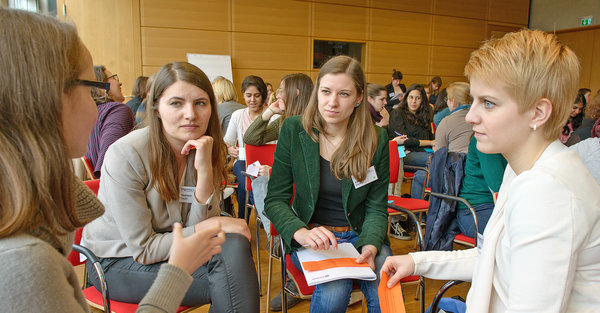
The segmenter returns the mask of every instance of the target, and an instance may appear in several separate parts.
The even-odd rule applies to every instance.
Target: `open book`
[[[311,248],[301,248],[297,253],[300,262],[308,285],[311,286],[318,284],[341,279],[376,280],[376,275],[367,263],[356,263],[355,260],[359,257],[359,253],[351,243],[346,242],[338,244],[338,249],[334,250],[331,246],[329,250],[314,250]]]

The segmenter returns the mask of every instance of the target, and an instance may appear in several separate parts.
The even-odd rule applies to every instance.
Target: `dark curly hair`
[[[402,101],[401,101],[399,109],[403,112],[409,123],[416,124],[425,128],[431,127],[433,111],[430,105],[425,91],[423,86],[419,84],[413,84],[408,88]],[[417,90],[421,96],[421,104],[417,110],[416,114],[414,114],[409,110],[407,102],[408,96],[413,90]]]

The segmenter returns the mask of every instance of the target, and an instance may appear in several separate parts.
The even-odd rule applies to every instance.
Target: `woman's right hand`
[[[239,149],[235,146],[228,146],[227,148],[228,154],[235,158],[237,158],[239,154]]]
[[[406,255],[395,256],[391,256],[387,257],[381,271],[386,273],[388,275],[389,279],[387,283],[387,288],[392,288],[396,284],[403,278],[408,276],[413,275],[415,268],[415,264],[413,259],[410,255],[406,254]]]
[[[280,115],[285,113],[286,108],[285,103],[280,99],[276,99],[278,100],[270,104],[268,108],[275,114],[279,114]]]
[[[215,255],[221,253],[221,246],[225,241],[225,235],[221,228],[221,224],[217,222],[210,226],[197,231],[192,235],[188,237],[184,237],[182,231],[182,224],[175,223],[173,229],[173,241],[170,250],[169,264],[174,265],[182,269],[190,275],[198,268],[207,262]]]
[[[251,242],[251,234],[249,228],[244,219],[235,218],[223,216],[216,216],[207,219],[198,223],[194,227],[196,232],[200,231],[208,227],[209,228],[213,227],[217,223],[221,225],[221,229],[226,233],[237,233],[242,235],[246,237]]]
[[[310,229],[301,228],[294,233],[293,237],[300,245],[305,246],[309,246],[314,250],[328,250],[331,244],[335,250],[337,247],[337,241],[333,233],[327,229],[321,226]]]
[[[391,140],[396,141],[397,144],[400,145],[404,144],[404,143],[408,138],[408,136],[406,135],[400,135],[396,137]]]

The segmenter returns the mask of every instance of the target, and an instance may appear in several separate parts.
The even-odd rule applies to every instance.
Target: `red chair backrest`
[[[89,188],[97,195],[98,195],[100,179],[96,179],[92,180],[84,181],[84,184]]]
[[[82,157],[82,158],[86,167],[87,172],[92,176],[92,178],[96,179],[95,175],[94,174],[94,167],[91,161],[85,156]]]
[[[398,146],[396,142],[390,139],[389,144],[389,163],[390,161],[389,169],[390,173],[389,184],[393,184],[398,182],[398,177],[400,161],[398,150]]]
[[[259,146],[255,146],[246,144],[244,147],[246,156],[246,167],[255,162],[255,161],[259,161],[261,165],[267,165],[272,166],[274,159],[274,153],[276,148],[276,144],[267,144]],[[250,178],[246,177],[246,190],[250,191],[252,190]]]

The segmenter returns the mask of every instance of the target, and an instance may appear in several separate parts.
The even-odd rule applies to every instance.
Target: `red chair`
[[[256,146],[245,144],[246,166],[248,166],[256,161],[259,161],[261,165],[266,165],[273,166],[274,155],[276,147],[276,144],[267,144],[259,146]],[[259,280],[259,288],[261,296],[262,294],[262,282],[260,256],[260,238],[259,234],[260,230],[258,226],[261,221],[257,212],[255,218],[256,246],[257,272]],[[252,205],[249,205],[249,193],[252,191],[251,178],[246,174],[246,195],[245,204],[246,208],[245,213],[245,218],[247,222],[249,219],[251,209],[256,208]]]
[[[100,281],[102,292],[100,292],[93,286],[83,289],[82,291],[89,305],[105,312],[124,313],[136,312],[138,304],[121,302],[110,299],[109,293],[103,271],[98,258],[92,251],[80,245],[83,228],[76,229],[74,240],[73,250],[67,258],[73,266],[84,265],[84,287],[87,275],[85,265],[88,260],[92,262]],[[99,179],[87,181],[84,182],[97,196],[99,188]],[[190,307],[180,306],[176,312],[185,312],[194,309],[198,307]],[[82,254],[87,258],[82,261],[78,254]]]
[[[86,156],[82,156],[81,159],[84,165],[87,174],[90,179],[95,180],[96,178],[94,174],[94,167],[92,163]]]

